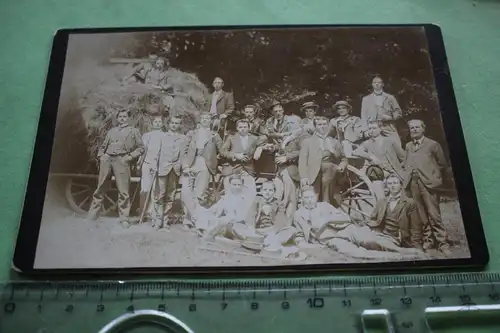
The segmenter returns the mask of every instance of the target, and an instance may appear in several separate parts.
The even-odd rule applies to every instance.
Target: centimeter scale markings
[[[448,326],[467,327],[466,332],[483,332],[477,326],[491,326],[491,332],[500,332],[500,274],[475,273],[471,274],[428,275],[418,276],[312,278],[286,279],[226,280],[213,281],[203,280],[64,282],[16,282],[4,284],[2,294],[0,332],[46,333],[59,332],[122,332],[122,328],[142,320],[156,321],[172,328],[169,332],[305,332],[383,332],[440,332]]]

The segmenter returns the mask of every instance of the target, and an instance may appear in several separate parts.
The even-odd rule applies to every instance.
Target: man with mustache
[[[419,210],[421,218],[423,222],[423,249],[428,250],[432,248],[436,248],[447,256],[451,255],[451,252],[447,233],[442,220],[439,204],[440,200],[438,189],[443,183],[443,179],[452,174],[448,165],[441,145],[437,142],[425,136],[425,125],[423,121],[418,119],[414,119],[407,122],[410,130],[411,141],[406,144],[406,157],[403,164],[403,177],[404,181],[403,186],[415,201]]]

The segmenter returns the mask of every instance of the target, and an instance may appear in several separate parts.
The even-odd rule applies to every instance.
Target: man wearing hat
[[[319,107],[316,103],[312,102],[306,102],[304,103],[303,103],[300,110],[304,113],[305,118],[302,119],[302,126],[305,131],[310,134],[313,134],[315,130],[313,120],[317,113],[317,110]]]
[[[339,115],[330,121],[331,131],[331,135],[336,137],[341,143],[346,157],[352,157],[352,152],[360,141],[364,138],[366,129],[360,118],[351,114],[352,110],[352,106],[346,101],[338,101],[333,106],[334,111]]]

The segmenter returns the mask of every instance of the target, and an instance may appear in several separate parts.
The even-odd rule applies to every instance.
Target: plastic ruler
[[[198,280],[41,282],[16,282],[2,284],[0,333],[45,333],[168,332],[224,333],[287,332],[340,332],[344,333],[357,332],[500,332],[500,274],[473,273],[464,274],[313,278]]]

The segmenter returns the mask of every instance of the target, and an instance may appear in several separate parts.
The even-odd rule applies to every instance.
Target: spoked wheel
[[[68,178],[65,188],[65,194],[68,204],[75,213],[86,214],[90,207],[92,200],[93,193],[97,186],[97,178],[89,178]],[[112,212],[116,211],[117,206],[118,190],[112,185],[105,193],[103,203],[103,207],[101,215],[108,215]]]
[[[341,195],[342,200],[341,207],[352,217],[358,219],[365,220],[370,217],[377,201],[377,196],[373,184],[365,173],[351,165],[348,165],[346,169],[346,174],[343,180]]]

